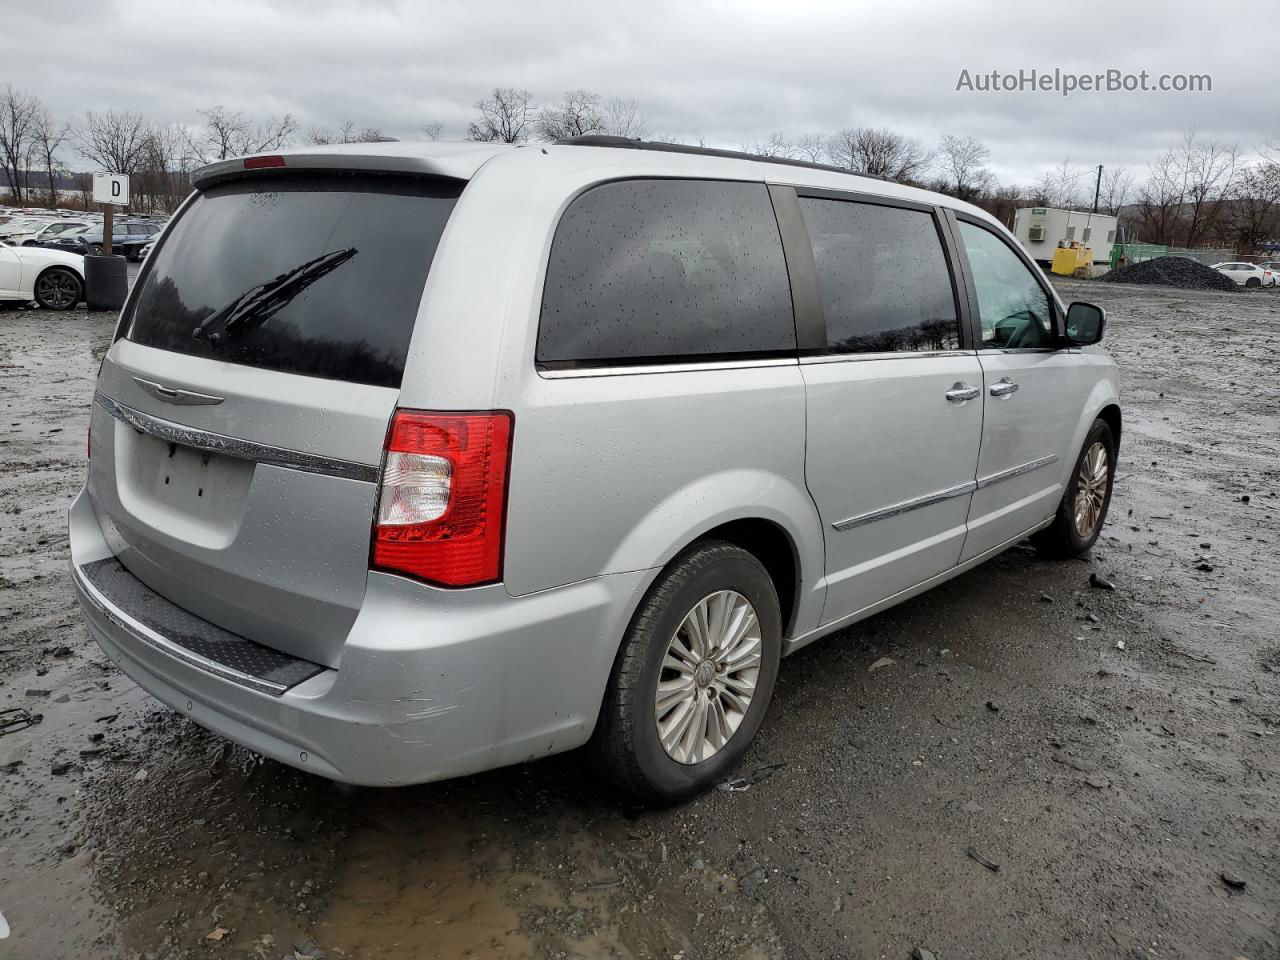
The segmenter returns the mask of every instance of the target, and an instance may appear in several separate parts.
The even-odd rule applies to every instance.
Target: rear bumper
[[[113,555],[99,524],[89,495],[83,491],[72,505],[69,518],[73,581],[92,637],[125,673],[157,698],[204,727],[281,762],[337,780],[364,785],[397,785],[443,779],[537,758],[581,745],[591,734],[621,635],[650,577],[646,571],[601,577],[514,599],[500,586],[457,591],[439,590],[395,576],[370,572],[364,603],[346,641],[338,669],[323,669],[280,693],[244,684],[161,642],[139,611],[127,609],[95,588],[83,568]]]

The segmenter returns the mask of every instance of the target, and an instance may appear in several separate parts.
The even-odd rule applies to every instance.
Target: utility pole
[[[1103,170],[1103,165],[1099,164],[1097,168],[1097,179],[1095,191],[1095,196],[1093,204],[1092,213],[1097,215],[1099,203],[1101,182]]]

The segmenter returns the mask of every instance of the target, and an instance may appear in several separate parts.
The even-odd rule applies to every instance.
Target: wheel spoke
[[[683,700],[689,699],[693,685],[692,681],[683,677],[677,680],[659,682],[656,706],[657,715],[660,720],[674,707]]]
[[[708,737],[714,750],[721,749],[732,734],[732,728],[726,715],[723,702],[718,696],[711,704],[711,714],[708,726]]]
[[[675,753],[681,740],[691,723],[696,709],[695,703],[691,698],[682,702],[674,716],[669,718],[666,723],[659,721],[659,735],[665,749],[676,759],[680,759]]]
[[[690,714],[690,719],[680,740],[679,746],[687,762],[696,763],[702,759],[702,750],[705,739],[706,704],[705,698],[696,697],[691,705]]]
[[[751,640],[754,629],[757,624],[757,619],[753,608],[744,601],[734,612],[728,625],[724,639],[720,642],[721,662],[731,662],[740,647]]]
[[[727,709],[731,709],[740,714],[745,715],[749,705],[751,691],[747,691],[746,697],[740,695],[737,691],[726,686],[719,692],[719,699],[723,700]]]

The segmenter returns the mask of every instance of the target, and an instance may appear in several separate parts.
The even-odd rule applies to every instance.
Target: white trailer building
[[[1091,247],[1095,264],[1109,262],[1112,247],[1117,239],[1117,218],[1104,214],[1045,207],[1029,207],[1016,210],[1013,229],[1015,236],[1034,260],[1043,265],[1051,264],[1055,251],[1062,242],[1072,241]]]

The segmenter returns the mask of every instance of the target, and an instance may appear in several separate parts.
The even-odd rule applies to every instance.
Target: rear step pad
[[[88,563],[78,568],[83,578],[97,590],[108,603],[177,649],[167,649],[166,645],[131,630],[139,639],[230,681],[276,695],[324,671],[323,666],[277,651],[226,630],[196,616],[169,601],[146,586],[114,557]],[[192,658],[183,658],[182,650],[224,669],[219,670]],[[110,617],[113,611],[103,610]]]

